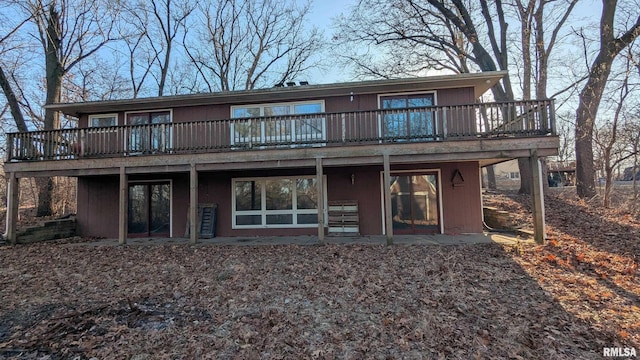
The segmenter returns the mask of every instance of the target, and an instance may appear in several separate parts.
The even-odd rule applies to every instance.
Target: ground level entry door
[[[170,236],[170,195],[171,191],[169,182],[145,183],[129,184],[128,219],[128,234],[133,237],[137,236],[141,237],[152,236]]]
[[[439,205],[439,197],[438,178],[437,173],[424,173],[418,174],[392,173],[391,180],[391,204],[392,212],[393,232],[399,234],[439,233],[440,226]]]

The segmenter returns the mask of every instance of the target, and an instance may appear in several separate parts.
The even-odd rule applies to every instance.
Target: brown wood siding
[[[471,233],[479,233],[483,231],[482,220],[481,195],[481,187],[479,175],[480,168],[478,162],[465,162],[463,163],[443,164],[441,168],[442,186],[444,229],[446,234]],[[457,169],[465,180],[461,185],[459,179],[455,180],[457,184],[452,184],[452,179]]]
[[[80,236],[88,236],[112,238],[117,238],[118,234],[118,203],[119,181],[118,177],[110,176],[103,177],[79,177],[77,181],[77,231]]]
[[[468,88],[463,88],[443,89],[437,90],[437,105],[450,105],[471,104],[475,102],[474,95],[474,89],[470,87]]]
[[[440,184],[442,196],[441,200],[445,234],[474,233],[483,232],[482,222],[481,199],[479,172],[479,162],[460,162],[458,163],[418,164],[406,165],[393,165],[390,171],[413,171],[414,169],[423,170],[435,170],[440,169],[441,175],[441,184]],[[456,170],[459,170],[464,180],[463,184],[452,185],[452,178]],[[416,170],[416,174],[421,172]]]
[[[380,173],[383,167],[373,166],[371,167],[339,168],[330,168],[325,171],[327,175],[327,195],[328,201],[350,200],[354,200],[358,202],[359,212],[359,229],[361,235],[377,235],[382,233],[382,209],[381,194]],[[353,185],[352,182],[352,173],[353,175]]]

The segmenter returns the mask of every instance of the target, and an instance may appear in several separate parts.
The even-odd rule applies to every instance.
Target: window
[[[89,115],[88,122],[88,127],[108,127],[117,125],[117,114],[102,114],[100,115]]]
[[[318,205],[317,183],[315,177],[271,177],[267,178],[235,179],[232,181],[233,193],[233,228],[292,227],[312,227],[317,226]]]
[[[171,111],[167,110],[162,111],[127,113],[126,118],[127,125],[132,125],[129,129],[128,142],[128,151],[133,154],[146,153],[165,152],[171,148],[171,127],[162,124],[171,124]]]
[[[418,94],[402,95],[384,96],[380,98],[380,104],[382,109],[394,110],[384,113],[381,128],[382,135],[384,139],[393,141],[402,140],[418,140],[428,138],[433,138],[436,132],[435,117],[433,112],[421,108],[435,105],[434,93]]]
[[[326,132],[325,117],[309,116],[307,114],[318,114],[324,112],[324,102],[320,101],[311,102],[255,105],[232,107],[232,118],[237,119],[247,118],[244,120],[237,120],[233,122],[231,130],[232,134],[232,144],[252,146],[256,144],[260,146],[270,145],[293,144],[299,145],[319,143],[326,139]],[[303,115],[298,117],[290,115]]]
[[[519,179],[520,177],[520,176],[519,172],[509,172],[509,179]]]

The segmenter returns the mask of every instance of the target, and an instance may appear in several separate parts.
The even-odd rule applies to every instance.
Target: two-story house
[[[78,119],[78,128],[8,134],[8,157],[4,167],[9,179],[8,194],[7,237],[14,240],[18,180],[23,177],[60,175],[77,177],[77,220],[79,235],[125,239],[135,236],[185,237],[188,230],[192,242],[198,238],[198,204],[217,204],[216,236],[317,235],[321,241],[327,233],[346,231],[367,235],[419,234],[482,233],[481,167],[520,157],[532,158],[536,230],[539,240],[544,237],[544,217],[537,157],[556,155],[559,142],[554,129],[553,100],[479,103],[478,99],[507,74],[503,72],[481,73],[315,85],[290,83],[266,89],[171,96],[123,100],[55,104],[48,107]]]

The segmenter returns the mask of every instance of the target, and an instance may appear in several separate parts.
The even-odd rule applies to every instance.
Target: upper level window
[[[380,101],[381,108],[387,110],[393,110],[384,114],[381,126],[382,136],[387,140],[411,140],[431,138],[436,134],[435,115],[433,112],[421,108],[435,105],[435,100],[434,93],[425,93],[421,94],[413,94],[381,96]]]
[[[268,104],[241,106],[234,106],[231,110],[233,119],[247,119],[234,121],[232,125],[232,144],[237,145],[260,146],[282,144],[300,145],[320,143],[326,140],[326,126],[324,116],[310,115],[324,113],[324,101],[310,101],[302,102],[278,104]],[[302,115],[300,116],[287,116],[289,115]]]
[[[126,113],[126,124],[131,126],[128,130],[128,149],[130,153],[144,153],[163,152],[168,151],[171,147],[171,127],[161,125],[171,123],[171,110],[158,110],[160,111],[138,112]]]
[[[117,126],[117,114],[101,114],[99,115],[89,115],[88,122],[89,127],[102,127]]]

